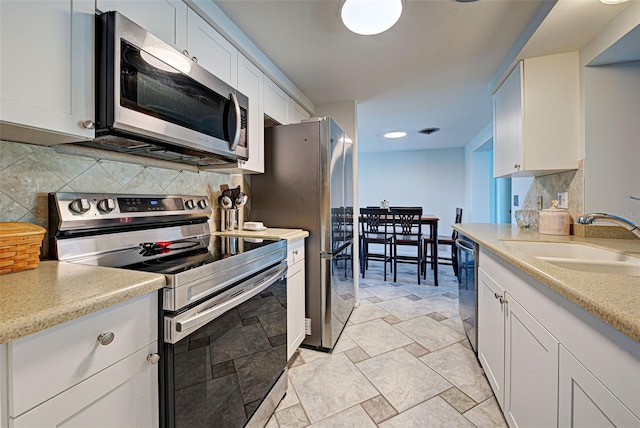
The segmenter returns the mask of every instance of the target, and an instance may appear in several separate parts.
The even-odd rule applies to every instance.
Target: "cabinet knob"
[[[515,169],[519,170],[520,168],[520,164],[516,164],[518,163],[514,164],[514,169]]]
[[[294,255],[298,255],[298,250],[294,250],[293,253]]]
[[[186,49],[181,52],[185,55],[185,56],[190,57],[189,53]]]
[[[81,121],[81,126],[86,129],[95,129],[95,122],[91,120],[86,120],[82,122]]]
[[[115,336],[113,332],[107,332],[99,335],[97,339],[100,344],[104,346],[106,346],[113,342]]]
[[[147,361],[154,365],[158,363],[160,359],[160,358],[159,354],[155,353],[151,354],[148,354],[146,360],[147,358]]]
[[[195,56],[191,58],[193,62],[197,64],[198,62],[197,56],[196,58]]]

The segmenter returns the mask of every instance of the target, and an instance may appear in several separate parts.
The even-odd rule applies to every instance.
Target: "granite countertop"
[[[591,245],[627,254],[631,256],[640,257],[640,239],[617,239],[589,238],[574,236],[565,236],[543,235],[537,232],[520,230],[515,225],[503,224],[456,224],[454,228],[509,263],[597,317],[640,343],[640,276],[635,276],[586,272],[562,268],[540,260],[535,257],[507,246],[502,240],[511,240],[551,242],[570,242]]]
[[[236,230],[220,232],[214,232],[214,234],[225,236],[236,236],[257,238],[270,239],[285,239],[290,242],[305,238],[309,236],[309,232],[301,229],[268,228],[262,231],[242,230]]]
[[[36,269],[0,275],[0,344],[8,342],[102,309],[159,289],[165,285],[165,279],[163,275],[112,268],[82,265],[55,261],[42,261]]]

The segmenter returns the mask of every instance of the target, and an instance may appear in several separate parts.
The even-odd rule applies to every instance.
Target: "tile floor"
[[[457,282],[450,266],[440,266],[440,287],[433,287],[430,273],[425,284],[418,286],[413,265],[398,268],[398,282],[382,281],[382,264],[373,262],[364,279],[360,279],[360,306],[355,309],[333,352],[329,354],[301,348],[289,364],[289,389],[266,428],[303,427],[381,427],[385,428],[434,427],[503,427],[507,426],[488,383],[464,333],[458,313]]]

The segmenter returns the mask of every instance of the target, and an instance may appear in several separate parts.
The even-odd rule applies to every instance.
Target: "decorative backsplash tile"
[[[96,160],[92,158],[59,153],[51,147],[0,141],[0,221],[5,222],[12,221],[29,222],[48,228],[48,193],[64,191],[75,192],[97,192],[147,194],[188,194],[209,196],[214,212],[214,217],[210,222],[213,231],[218,229],[220,213],[217,202],[222,186],[246,188],[247,184],[241,175],[232,175],[206,171],[195,172],[161,168],[108,160]],[[48,253],[45,237],[44,255]]]
[[[558,199],[557,194],[561,192],[568,192],[568,211],[572,222],[575,222],[578,217],[584,214],[584,178],[583,167],[584,161],[580,160],[577,170],[537,177],[533,181],[525,198],[522,208],[524,210],[533,210],[537,209],[537,197],[542,196],[544,209],[550,208],[552,200]]]

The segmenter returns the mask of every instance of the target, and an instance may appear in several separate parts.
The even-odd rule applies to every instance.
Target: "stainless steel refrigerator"
[[[329,351],[333,348],[351,313],[353,306],[353,154],[351,141],[335,122],[328,117],[297,124],[276,126],[265,129],[265,174],[251,176],[250,218],[254,221],[261,221],[268,227],[301,228],[310,232],[305,245],[307,337],[302,344],[321,350]]]

